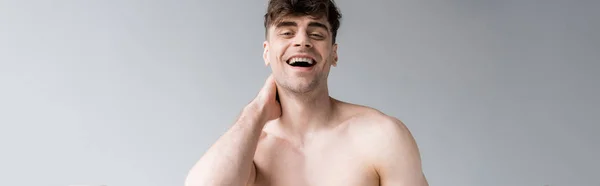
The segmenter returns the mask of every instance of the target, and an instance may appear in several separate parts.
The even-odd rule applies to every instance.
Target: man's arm
[[[379,126],[375,132],[379,134],[376,139],[373,160],[375,165],[374,165],[380,178],[380,184],[383,186],[428,186],[428,183],[423,173],[422,168],[420,154],[418,148],[414,139],[408,128],[398,119],[388,116],[375,125]]]
[[[249,180],[253,163],[253,159],[262,126],[258,118],[250,111],[244,111],[236,123],[222,136],[213,144],[194,166],[190,171],[186,181],[186,186],[236,185],[237,186],[246,185]]]
[[[214,143],[189,172],[185,182],[185,186],[213,186],[215,185],[240,186],[252,184],[256,173],[255,167],[253,161],[258,142],[262,129],[266,122],[281,116],[281,109],[279,103],[275,100],[276,88],[274,80],[270,76],[263,88],[255,99],[247,106],[243,110],[240,116],[234,125]]]

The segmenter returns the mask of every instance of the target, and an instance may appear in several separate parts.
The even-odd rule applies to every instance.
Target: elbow
[[[219,185],[217,184],[211,184],[203,179],[196,178],[194,177],[189,177],[189,175],[187,179],[186,177],[185,184],[183,185],[188,186],[206,186]]]
[[[214,186],[229,185],[233,185],[230,183],[224,183],[220,181],[216,181],[219,179],[211,178],[209,175],[208,177],[203,174],[193,173],[195,174],[190,174],[186,177],[184,186]]]
[[[188,174],[186,178],[185,177],[185,181],[184,185],[187,186],[208,186],[213,185],[215,184],[210,184],[204,176],[201,175],[204,175],[196,170],[192,169]]]
[[[193,176],[192,175],[188,175],[185,180],[185,181],[184,185],[187,186],[199,186],[203,185],[203,183],[202,185],[200,181]]]

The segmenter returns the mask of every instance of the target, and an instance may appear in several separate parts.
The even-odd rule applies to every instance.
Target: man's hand
[[[259,117],[262,123],[265,123],[272,120],[279,118],[281,115],[281,106],[277,98],[277,88],[276,83],[272,74],[267,78],[267,79],[264,85],[258,94],[255,98],[246,108],[253,110],[252,111],[260,113]]]
[[[277,94],[277,90],[275,81],[271,74],[255,99],[250,102],[244,109],[241,115],[233,126],[215,142],[190,171],[186,181],[186,186],[230,185],[246,185],[254,183],[256,175],[256,169],[253,163],[253,158],[262,129],[266,122],[279,118],[281,115],[281,107],[279,103],[276,99]]]

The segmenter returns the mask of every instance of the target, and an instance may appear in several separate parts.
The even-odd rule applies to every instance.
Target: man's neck
[[[322,128],[328,125],[329,122],[332,117],[334,108],[334,101],[329,97],[327,89],[319,92],[308,93],[303,95],[299,95],[294,93],[280,92],[279,97],[282,109],[282,115],[280,119],[281,127],[290,132],[297,135],[305,134]]]

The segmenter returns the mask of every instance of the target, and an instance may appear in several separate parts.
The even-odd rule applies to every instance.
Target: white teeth
[[[312,59],[308,58],[293,58],[289,60],[289,64],[293,64],[299,61],[304,61],[310,63],[308,64],[313,64],[314,61]]]

